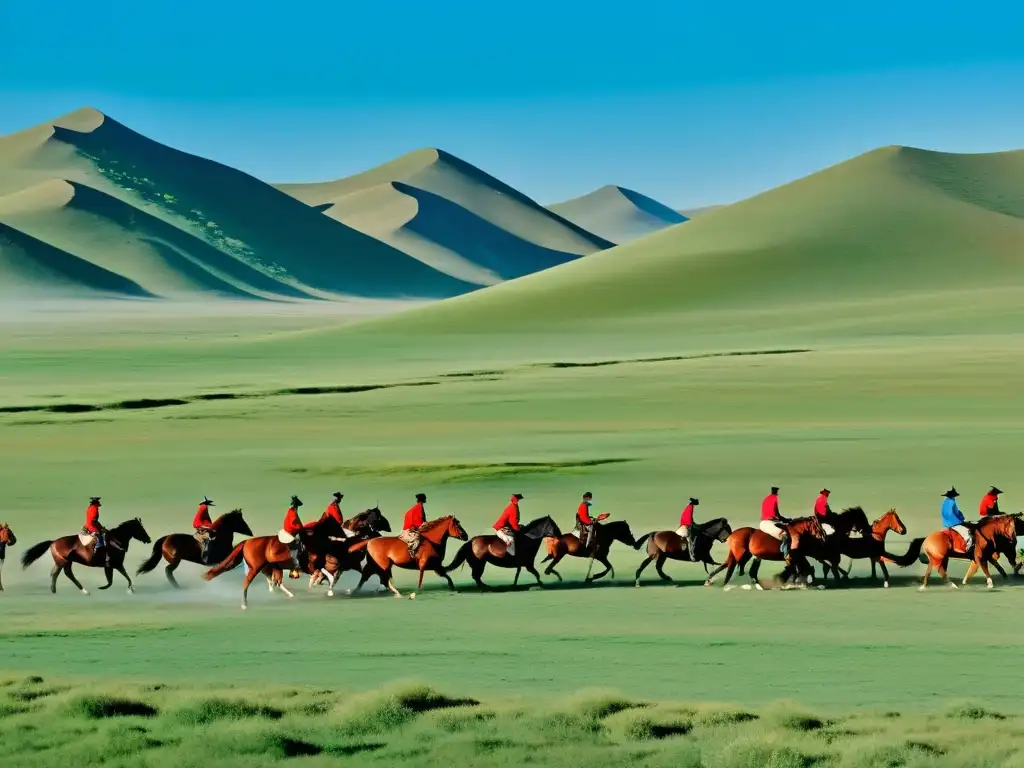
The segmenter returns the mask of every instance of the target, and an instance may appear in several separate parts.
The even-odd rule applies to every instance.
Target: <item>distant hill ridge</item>
[[[549,209],[615,243],[622,244],[665,228],[687,221],[687,217],[659,202],[634,190],[612,185],[607,185],[582,196],[549,206]]]

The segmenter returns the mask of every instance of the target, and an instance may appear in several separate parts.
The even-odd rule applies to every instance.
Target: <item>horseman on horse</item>
[[[791,521],[781,515],[778,501],[779,488],[773,486],[769,495],[764,498],[761,505],[761,517],[759,525],[759,529],[780,542],[780,549],[783,557],[788,557],[790,546],[789,535],[785,525]]]
[[[195,538],[199,542],[201,550],[201,562],[205,564],[208,560],[208,554],[211,542],[216,535],[216,528],[210,516],[209,507],[215,506],[214,502],[204,495],[204,499],[199,505],[191,526],[195,529]]]
[[[689,502],[681,514],[679,527],[676,531],[676,534],[687,542],[687,553],[690,560],[697,561],[696,548],[696,537],[699,532],[699,528],[694,521],[694,507],[699,505],[699,499],[694,497],[690,497]]]
[[[293,495],[284,519],[282,530],[278,534],[278,539],[283,543],[288,545],[292,560],[293,570],[301,570],[300,558],[304,550],[302,536],[304,528],[298,514],[298,508],[304,504],[298,497]]]
[[[413,507],[408,510],[403,521],[403,529],[398,538],[405,542],[408,548],[410,557],[415,557],[421,542],[420,528],[426,523],[425,506],[427,499],[426,495],[422,493],[416,493],[416,502]]]
[[[598,543],[597,528],[600,522],[608,518],[609,513],[603,513],[595,516],[590,513],[593,495],[590,491],[583,494],[582,501],[578,507],[576,515],[576,522],[574,530],[582,545],[585,552],[590,555],[596,550]]]
[[[974,542],[973,525],[967,522],[962,512],[957,505],[956,499],[959,495],[954,486],[943,494],[944,498],[941,509],[941,518],[943,527],[961,536],[965,544],[965,551],[969,553],[972,551]]]
[[[815,502],[814,507],[814,513],[818,518],[824,532],[828,537],[835,533],[835,528],[830,521],[834,518],[834,514],[829,504],[830,489],[823,488]]]
[[[91,541],[93,545],[92,550],[93,556],[102,548],[105,558],[105,565],[109,568],[111,562],[109,550],[106,540],[106,530],[101,524],[99,520],[101,501],[100,497],[91,497],[86,513],[85,523],[81,531],[81,536],[85,539],[84,543]]]
[[[506,546],[506,550],[509,556],[515,557],[515,534],[520,530],[519,521],[520,514],[519,501],[524,498],[522,494],[516,493],[511,496],[510,502],[493,526],[497,536]]]

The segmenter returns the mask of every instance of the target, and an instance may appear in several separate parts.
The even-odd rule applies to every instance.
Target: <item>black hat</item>
[[[516,493],[512,495],[514,499],[521,500],[525,497],[520,493]]]
[[[955,487],[950,487],[952,488],[942,495],[948,498],[954,498],[959,496],[960,494],[956,491]]]
[[[427,496],[423,493],[417,493],[415,497],[417,502],[424,503],[427,501]]]
[[[690,500],[690,504],[697,505],[699,505],[699,499],[694,497],[690,497],[689,502]]]
[[[293,495],[291,499],[291,507],[295,508],[303,505],[303,503],[298,497]]]
[[[774,487],[771,487],[771,493],[774,494],[778,494],[780,488],[772,486]]]
[[[993,485],[989,492],[990,494],[994,495],[998,495],[1002,493],[1002,491]]]
[[[340,492],[335,492],[334,491],[333,496],[336,500],[341,500],[344,496],[344,494]]]
[[[90,504],[97,505],[101,505],[100,502],[100,497],[90,497]]]
[[[215,506],[214,502],[204,495],[203,500],[200,505],[203,506],[203,505],[208,506]]]
[[[583,498],[592,498],[592,493],[588,491],[583,494]]]
[[[826,496],[830,494],[830,490],[826,488],[823,488],[820,492],[820,494],[825,495],[827,495]]]

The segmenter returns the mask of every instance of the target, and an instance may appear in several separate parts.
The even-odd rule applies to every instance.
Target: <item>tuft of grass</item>
[[[398,729],[409,723],[419,715],[429,711],[479,706],[479,701],[448,697],[427,686],[413,685],[397,687],[391,690],[356,698],[348,707],[343,719],[343,729],[352,734],[384,733]]]
[[[278,709],[244,700],[235,699],[209,698],[184,706],[176,711],[175,715],[178,719],[191,725],[205,725],[221,721],[236,721],[256,718],[271,719],[280,719],[283,713]]]
[[[955,707],[948,712],[947,716],[951,718],[974,720],[981,720],[988,719],[1001,720],[1006,719],[1004,715],[986,709],[977,705],[963,704]]]
[[[69,714],[94,720],[121,717],[154,717],[159,713],[156,708],[145,702],[125,698],[99,695],[101,696],[81,696],[71,700],[68,706]]]

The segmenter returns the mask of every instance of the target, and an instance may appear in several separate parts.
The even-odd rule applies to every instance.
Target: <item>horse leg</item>
[[[259,569],[250,566],[243,579],[243,590],[242,603],[241,607],[243,611],[247,609],[247,592],[250,585],[260,571]]]
[[[648,556],[641,564],[637,570],[635,574],[635,586],[638,587],[640,586],[640,577],[642,573],[650,563],[654,561],[655,557],[653,556]]]
[[[56,563],[51,570],[51,593],[56,594],[56,587],[57,579],[62,570],[62,566]]]
[[[988,560],[983,560],[980,566],[983,572],[986,577],[986,585],[988,589],[992,589],[994,586],[988,567]]]
[[[881,569],[883,574],[884,579],[883,584],[883,588],[889,588],[889,574],[886,566],[884,562],[880,560],[877,561],[873,559],[872,562],[872,567],[873,571],[876,562]]]
[[[659,577],[664,581],[670,582],[674,581],[663,571],[663,566],[666,561],[666,554],[660,552],[655,564],[656,571]]]
[[[478,588],[482,590],[490,588],[482,581],[482,577],[485,567],[484,561],[480,560],[478,561],[474,561],[471,566],[471,575]]]
[[[614,571],[611,565],[605,557],[594,558],[605,567],[605,570],[598,574],[594,574],[588,581],[595,581],[601,578],[610,572],[614,578]]]
[[[269,592],[272,594],[275,586],[274,573],[272,570],[266,570],[264,573],[266,580],[267,578]]]
[[[929,575],[931,574],[933,568],[933,564],[931,558],[928,558],[928,563],[924,574],[922,583],[918,590],[919,591],[925,591],[927,588]]]
[[[419,570],[418,584],[417,589],[422,589],[424,574],[425,564],[421,564]]]
[[[173,574],[181,562],[180,558],[172,559],[165,568],[165,572],[167,579],[172,586],[176,588],[180,587]]]
[[[753,561],[749,573],[750,580],[754,588],[760,591],[764,590],[758,579],[758,574],[762,561],[759,557],[752,557]]]
[[[736,560],[730,552],[724,563],[719,566],[709,574],[705,582],[705,586],[709,587],[712,586],[714,578],[724,570],[729,569],[725,580],[727,584],[731,577],[736,565]]]
[[[390,567],[383,569],[381,579],[385,582],[385,586],[393,593],[396,598],[400,598],[403,596],[393,584],[392,573],[392,568]]]
[[[288,598],[293,598],[294,594],[288,590],[283,581],[283,570],[275,569],[274,576],[276,582],[279,590],[283,592]]]
[[[113,574],[113,568],[107,565],[104,569],[104,573],[107,579],[107,583],[99,587],[98,589],[105,590],[109,588],[112,584]]]
[[[565,555],[560,551],[559,554],[554,557],[544,572],[547,575],[555,575],[559,582],[562,582],[563,580],[559,573],[555,571],[555,567]]]
[[[877,558],[872,557],[871,560],[871,580],[877,580],[876,565],[880,564]]]
[[[443,567],[439,566],[434,569],[436,574],[442,577],[446,580],[451,591],[457,591],[453,581],[447,572]]]
[[[333,597],[334,593],[333,591],[335,582],[335,578],[326,568],[322,568],[319,573],[323,575],[327,579],[328,583],[328,589],[326,593],[328,597]]]
[[[517,586],[519,577],[520,577],[521,572],[522,568],[521,566],[517,566],[515,575],[514,577],[513,586]]]
[[[116,570],[125,578],[128,583],[127,593],[131,594],[134,593],[133,583],[132,582],[122,563],[122,564],[116,566]]]
[[[946,556],[938,566],[938,569],[941,577],[954,589],[958,588],[955,581],[949,579],[947,571],[949,558]]]
[[[67,578],[79,589],[82,594],[87,595],[90,594],[77,579],[72,571],[72,565],[70,561],[65,563],[62,569]]]
[[[534,566],[531,564],[525,566],[528,572],[536,578],[537,584],[541,585],[543,583],[539,573]]]
[[[972,560],[969,565],[966,573],[963,579],[962,583],[965,587],[967,585],[969,580],[974,576],[978,569],[978,564],[976,561]]]

